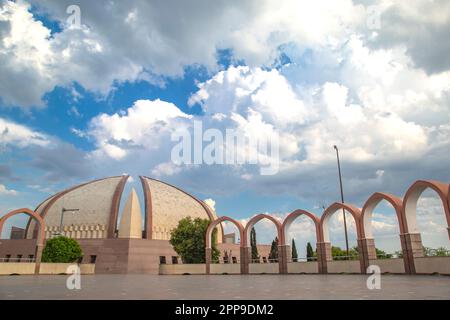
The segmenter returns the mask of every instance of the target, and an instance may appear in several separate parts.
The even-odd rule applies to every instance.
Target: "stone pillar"
[[[319,273],[324,274],[328,273],[327,272],[327,261],[332,261],[331,244],[330,242],[318,242],[317,245],[317,260],[319,269]]]
[[[249,272],[249,261],[250,253],[249,253],[251,249],[250,247],[240,247],[240,258],[241,264],[240,262],[241,268],[241,274],[248,274]]]
[[[414,258],[420,258],[424,256],[422,242],[420,233],[407,233],[400,235],[403,251],[404,260],[406,258],[407,262],[405,265],[405,270],[407,273],[414,274],[416,273],[415,269],[415,265]]]
[[[377,259],[375,246],[374,239],[370,238],[362,238],[364,239],[359,239],[357,240],[358,244],[359,256],[361,264],[361,274],[365,274],[367,270],[367,268],[370,264],[370,260],[374,260]]]
[[[288,273],[287,268],[287,255],[290,250],[287,249],[289,249],[287,245],[278,245],[278,253],[279,273],[282,274],[286,274]]]
[[[44,245],[42,244],[38,244],[36,245],[35,254],[35,274],[39,274],[40,270],[40,266],[42,257],[42,253]]]
[[[141,211],[138,197],[136,192],[134,188],[131,191],[129,196],[122,211],[122,215],[119,227],[118,238],[129,238],[142,239],[142,226]]]
[[[205,251],[205,261],[206,271],[205,269],[206,274],[210,274],[210,267],[212,255],[212,248],[206,248]]]

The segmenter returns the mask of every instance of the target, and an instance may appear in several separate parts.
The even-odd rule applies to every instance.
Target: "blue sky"
[[[285,0],[277,6],[269,2],[248,1],[238,5],[219,0],[213,7],[207,1],[197,1],[191,4],[136,1],[124,2],[80,1],[80,26],[69,24],[66,10],[71,1],[2,1],[0,13],[0,185],[0,213],[19,207],[33,207],[54,192],[91,179],[128,173],[135,179],[127,188],[135,186],[143,200],[137,175],[152,176],[179,186],[203,199],[213,199],[217,213],[245,220],[257,213],[266,212],[281,216],[300,207],[321,215],[322,208],[340,199],[333,144],[340,146],[346,200],[360,207],[373,192],[383,191],[402,196],[416,179],[450,180],[448,168],[450,145],[450,61],[448,54],[450,7],[445,1],[416,0],[412,6],[383,0],[365,1],[342,0],[331,3]],[[205,128],[236,129],[258,136],[278,136],[280,142],[279,171],[273,176],[260,176],[260,165],[175,165],[169,155],[174,144],[169,135],[182,127],[191,130],[193,120],[202,121]],[[422,195],[418,215],[428,246],[448,245],[441,205],[433,192]],[[382,238],[396,235],[392,209],[381,205],[375,231]],[[342,246],[342,228],[336,218],[333,242]],[[300,242],[309,239],[303,224],[297,224],[295,236]],[[264,242],[271,239],[270,226],[262,223],[259,227]],[[387,241],[382,246],[389,251],[395,250]],[[416,34],[413,40],[404,34]]]

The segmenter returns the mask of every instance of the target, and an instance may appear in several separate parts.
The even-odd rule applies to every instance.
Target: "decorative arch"
[[[321,241],[321,237],[320,220],[316,215],[305,210],[299,209],[296,210],[287,215],[282,224],[282,229],[285,237],[285,241],[287,241],[287,235],[288,230],[293,222],[299,217],[303,215],[309,217],[313,222],[315,226],[316,232],[316,239],[317,243]],[[286,242],[283,244],[288,245]]]
[[[360,209],[350,204],[346,204],[337,202],[335,202],[326,209],[322,215],[320,220],[321,238],[321,242],[330,242],[329,238],[328,225],[330,217],[337,211],[341,209],[344,209],[350,213],[354,218],[357,231],[357,238],[361,240],[361,226],[360,228],[361,213]]]
[[[211,245],[212,243],[211,239],[214,228],[223,222],[228,221],[235,225],[238,228],[240,236],[240,250],[241,258],[240,256],[241,274],[248,273],[247,262],[246,258],[245,249],[243,245],[244,233],[244,228],[240,222],[230,217],[226,216],[222,216],[214,220],[209,224],[206,232],[205,247],[205,262],[206,274],[210,274],[210,269],[212,249]]]
[[[38,274],[39,272],[42,252],[45,236],[45,223],[43,219],[40,215],[33,211],[27,208],[23,208],[15,210],[8,213],[0,218],[0,237],[3,230],[3,227],[6,220],[15,215],[24,213],[30,216],[30,218],[34,218],[38,222],[39,228],[38,236],[36,241],[35,262],[35,273]]]
[[[244,237],[242,242],[243,246],[248,247],[250,244],[250,232],[254,225],[261,220],[266,219],[267,219],[273,222],[277,230],[278,239],[280,244],[285,244],[285,239],[283,230],[282,225],[279,220],[278,220],[272,216],[265,214],[258,214],[249,220],[245,227],[244,232]]]
[[[403,201],[399,197],[386,193],[376,192],[370,196],[363,206],[361,217],[361,228],[362,238],[373,238],[372,227],[372,220],[373,210],[377,207],[380,202],[384,200],[390,203],[395,210],[399,226],[400,235],[401,234],[405,233],[404,220],[402,214]]]
[[[447,223],[447,227],[450,228],[450,208],[449,200],[450,188],[448,184],[439,181],[429,180],[419,180],[414,182],[407,191],[403,199],[403,203],[402,212],[405,224],[405,233],[413,233],[411,234],[420,233],[417,224],[417,212],[416,214],[417,204],[418,200],[422,193],[428,188],[434,190],[438,195],[442,202]]]
[[[217,225],[225,221],[228,221],[235,225],[238,229],[241,241],[240,242],[240,246],[242,247],[244,236],[244,228],[240,222],[230,217],[226,216],[221,216],[215,220],[210,223],[207,229],[206,234],[206,239],[205,244],[206,248],[211,248],[211,246],[212,238],[211,240],[212,232]]]
[[[245,251],[246,257],[245,261],[246,263],[245,269],[248,273],[249,267],[250,255],[248,251],[250,243],[250,234],[251,230],[256,223],[263,219],[267,219],[273,222],[277,230],[277,234],[279,241],[278,259],[279,269],[279,273],[283,274],[287,273],[287,252],[285,242],[285,237],[282,225],[282,223],[272,216],[265,214],[258,214],[249,220],[245,227],[244,232],[244,237],[241,245]]]
[[[411,274],[415,268],[413,259],[410,258],[410,254],[408,250],[408,245],[406,244],[405,235],[406,231],[404,218],[403,215],[403,201],[399,197],[386,193],[377,192],[371,195],[363,206],[361,220],[361,230],[362,236],[361,243],[364,247],[367,254],[367,259],[377,259],[375,242],[372,231],[372,220],[373,210],[377,207],[380,202],[384,200],[390,203],[395,210],[399,227],[399,233],[400,241],[403,257],[405,272]],[[367,260],[367,266],[369,264]]]

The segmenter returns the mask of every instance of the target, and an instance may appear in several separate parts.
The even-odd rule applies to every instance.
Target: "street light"
[[[339,177],[340,187],[341,199],[341,203],[344,203],[344,199],[343,190],[342,180],[340,164],[339,153],[338,149],[336,145],[334,145],[334,149],[336,150],[337,161]],[[346,219],[345,210],[346,209],[342,208],[345,233],[346,250],[347,258],[349,257],[349,252],[348,237]]]
[[[67,212],[75,212],[80,210],[78,209],[67,209],[63,207],[61,211],[61,218],[60,222],[59,235],[63,236],[62,228],[63,230],[63,221],[64,213]]]

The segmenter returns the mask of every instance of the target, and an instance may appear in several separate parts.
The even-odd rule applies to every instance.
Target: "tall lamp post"
[[[334,148],[336,151],[337,161],[339,177],[340,188],[341,198],[341,202],[344,203],[344,199],[343,190],[342,180],[339,155],[338,147],[335,145],[334,144]],[[348,240],[347,225],[346,220],[345,209],[343,208],[342,207],[344,225],[345,233],[346,250],[347,260],[349,256],[349,247]]]
[[[80,210],[78,209],[67,209],[63,207],[61,211],[61,218],[60,222],[59,235],[63,236],[63,221],[64,213],[67,212],[75,212]]]

